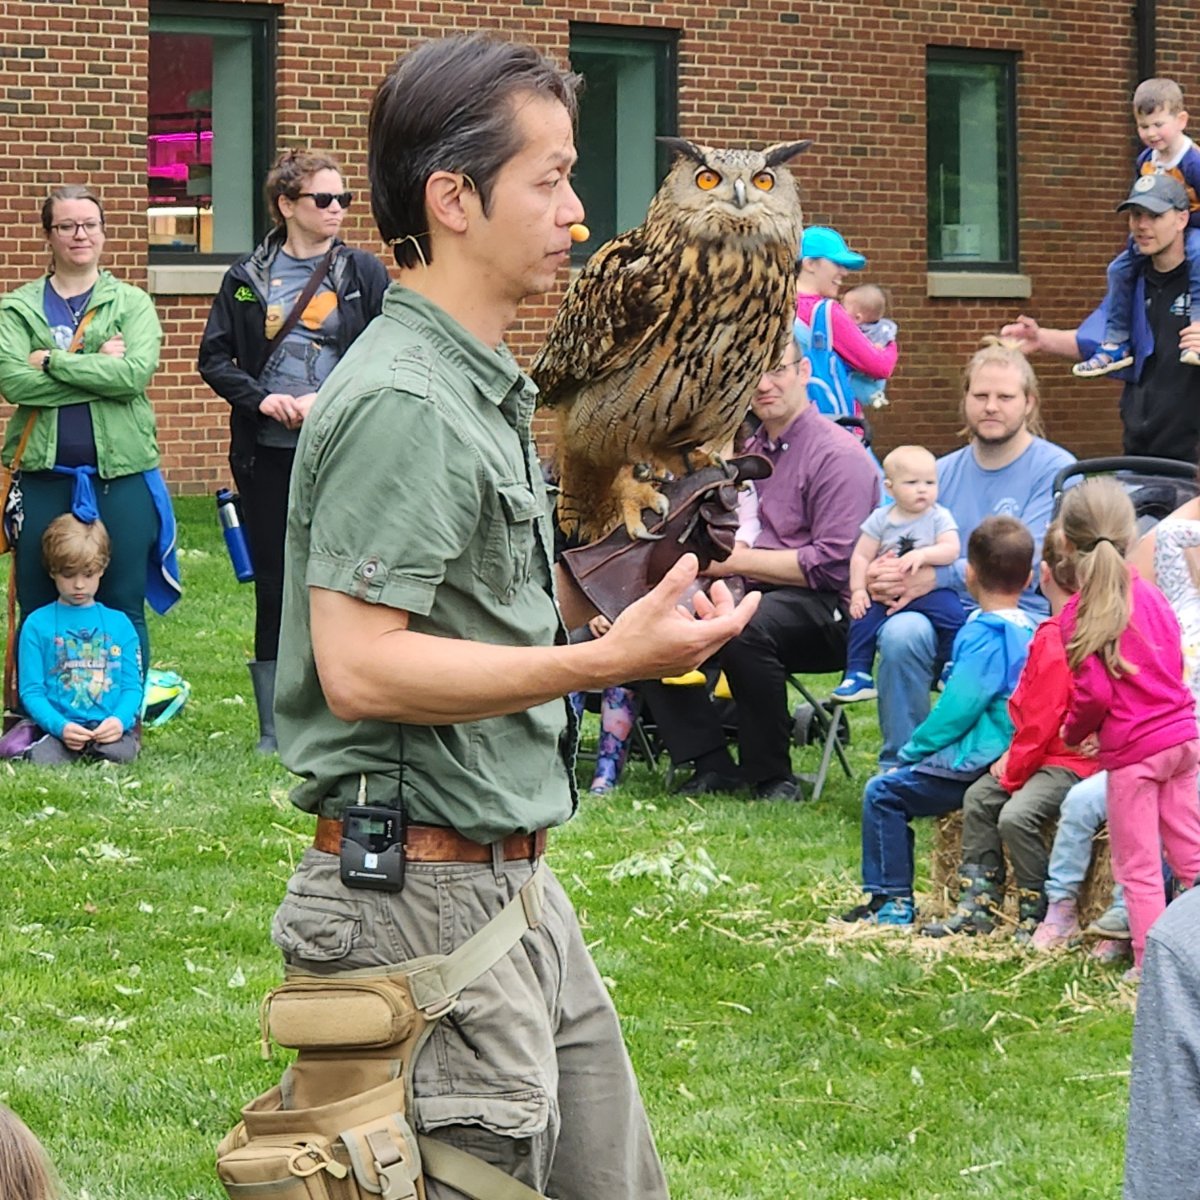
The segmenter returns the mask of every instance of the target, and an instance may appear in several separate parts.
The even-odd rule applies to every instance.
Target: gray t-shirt
[[[937,504],[914,518],[906,518],[893,504],[877,507],[860,527],[862,533],[879,541],[877,557],[894,550],[899,556],[914,549],[934,546],[940,534],[959,529],[949,509]]]
[[[337,338],[340,321],[335,290],[327,274],[309,301],[296,324],[270,357],[258,381],[270,391],[296,396],[315,392],[337,363]],[[265,339],[270,339],[281,327],[324,255],[299,260],[280,250],[271,265],[264,330]],[[271,446],[295,447],[300,431],[288,429],[275,419],[268,419],[260,428],[258,443]]]

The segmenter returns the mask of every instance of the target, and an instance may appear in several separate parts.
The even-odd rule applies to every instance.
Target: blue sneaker
[[[875,924],[893,926],[910,926],[914,924],[915,918],[915,907],[912,897],[892,897],[875,913],[872,919]]]
[[[871,675],[864,672],[851,672],[843,680],[831,693],[830,699],[836,703],[850,703],[875,699],[878,693]]]

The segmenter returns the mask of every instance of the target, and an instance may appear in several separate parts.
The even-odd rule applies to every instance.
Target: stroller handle
[[[1192,464],[1178,460],[1138,456],[1113,456],[1080,460],[1063,467],[1055,476],[1052,487],[1055,509],[1062,497],[1066,481],[1078,475],[1096,474],[1127,471],[1149,476],[1162,476],[1187,480],[1194,483],[1197,479],[1197,468]]]

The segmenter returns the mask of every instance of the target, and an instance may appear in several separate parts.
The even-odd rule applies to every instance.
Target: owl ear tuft
[[[707,161],[705,154],[700,147],[686,139],[675,137],[661,136],[656,138],[656,141],[676,155],[681,155],[691,159],[699,164],[706,165]]]
[[[788,162],[808,149],[812,144],[810,139],[797,142],[779,143],[766,148],[763,152],[766,165],[772,167]]]

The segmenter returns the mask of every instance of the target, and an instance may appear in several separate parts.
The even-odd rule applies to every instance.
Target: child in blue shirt
[[[871,778],[864,792],[862,830],[862,882],[869,899],[843,915],[840,920],[911,926],[915,920],[912,817],[944,814],[962,807],[965,792],[1009,746],[1014,731],[1007,705],[1025,661],[1036,623],[1019,607],[1020,596],[1029,582],[1034,540],[1026,527],[1013,517],[990,516],[978,525],[968,540],[966,583],[978,606],[955,637],[952,666],[941,699],[899,752],[902,766]]]
[[[28,614],[20,630],[18,670],[19,690],[23,709],[43,734],[24,754],[28,760],[42,764],[66,763],[85,756],[117,762],[133,761],[140,745],[135,728],[144,691],[139,637],[126,614],[97,603],[94,598],[111,555],[108,533],[99,520],[87,525],[68,512],[49,523],[42,540],[43,561],[59,592],[59,599]]]
[[[1190,210],[1185,240],[1191,296],[1200,296],[1200,151],[1184,132],[1188,119],[1179,85],[1171,79],[1159,78],[1143,81],[1134,92],[1133,110],[1139,136],[1146,147],[1136,159],[1134,192],[1149,187],[1154,175],[1166,174],[1175,178],[1185,189]],[[1137,274],[1147,262],[1131,238],[1122,252],[1109,264],[1105,304],[1106,323],[1103,341],[1093,356],[1073,366],[1073,374],[1086,378],[1099,377],[1131,365],[1134,360],[1131,344],[1133,294]],[[1200,367],[1200,354],[1192,350],[1180,351],[1180,362]],[[1159,209],[1148,199],[1147,206],[1158,213]]]

